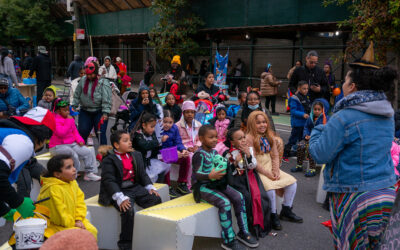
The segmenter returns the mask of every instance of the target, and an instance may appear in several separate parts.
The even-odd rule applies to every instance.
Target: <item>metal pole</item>
[[[80,53],[80,42],[77,38],[76,30],[79,29],[79,14],[78,3],[77,1],[73,1],[73,3],[74,15],[75,19],[73,23],[74,27],[74,35],[75,33],[74,42],[74,53],[75,55],[79,55]]]

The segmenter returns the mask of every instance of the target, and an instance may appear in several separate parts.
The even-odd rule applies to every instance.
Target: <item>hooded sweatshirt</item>
[[[50,199],[41,203],[50,209],[50,225],[46,228],[47,236],[50,232],[50,236],[55,233],[67,229],[75,228],[75,221],[79,220],[82,221],[87,230],[92,233],[97,240],[97,230],[86,218],[87,209],[84,200],[84,194],[79,187],[77,182],[74,180],[70,182],[66,182],[54,177],[41,177],[41,184],[42,186],[38,198],[38,200],[50,197]]]
[[[329,117],[327,114],[327,110],[329,110],[329,106],[328,102],[324,99],[323,98],[319,98],[314,101],[311,108],[310,116],[306,121],[303,132],[303,138],[306,136],[310,136],[313,128],[318,125],[323,124],[323,125],[327,123],[329,119]],[[323,104],[323,108],[322,112],[316,120],[314,121],[315,116],[313,111],[314,105],[317,103],[321,103]]]
[[[48,102],[43,99],[39,101],[38,106],[41,107],[45,108],[51,111],[53,111],[52,108],[53,108],[52,106],[54,99],[52,101]],[[56,94],[56,87],[53,85],[51,85],[45,89],[43,93],[43,97],[44,95],[44,93],[48,90],[49,90],[53,91],[55,99],[57,95]]]

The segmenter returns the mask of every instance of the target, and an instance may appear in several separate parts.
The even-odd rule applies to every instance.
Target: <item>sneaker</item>
[[[222,243],[221,246],[223,249],[228,250],[246,250],[247,248],[240,244],[237,240],[234,240],[228,243]]]
[[[187,194],[191,193],[187,186],[187,183],[178,183],[177,190],[179,193],[184,195]]]
[[[88,137],[87,142],[87,146],[93,146],[94,144],[93,138],[92,137]]]
[[[84,177],[84,180],[87,181],[100,181],[101,179],[101,177],[93,173],[86,173]]]
[[[289,161],[288,157],[285,157],[285,155],[282,159],[283,162],[289,163]]]
[[[169,195],[171,199],[175,199],[175,198],[179,197],[179,196],[175,190],[170,186],[169,189]]]
[[[296,167],[294,167],[289,171],[294,172],[302,172],[303,171],[303,167],[300,165],[296,165]]]
[[[252,235],[248,233],[239,232],[237,235],[237,238],[240,242],[249,247],[254,248],[258,247],[259,245],[258,241]]]
[[[310,169],[306,171],[305,176],[306,177],[314,177],[316,174],[316,170],[314,169]]]

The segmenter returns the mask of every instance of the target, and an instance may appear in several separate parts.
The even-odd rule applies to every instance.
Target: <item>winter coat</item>
[[[118,74],[120,74],[120,72],[124,72],[127,73],[127,66],[122,62],[121,62],[118,64],[115,65],[117,66],[119,70]]]
[[[201,146],[201,143],[199,139],[198,134],[199,129],[202,125],[201,123],[196,120],[194,120],[194,125],[192,128],[194,132],[195,136],[195,137],[189,135],[189,128],[186,127],[186,123],[184,119],[184,116],[182,116],[179,122],[176,123],[177,126],[179,130],[179,133],[181,137],[183,145],[187,148],[193,147],[196,146]]]
[[[304,127],[306,120],[304,117],[304,114],[308,114],[307,110],[304,107],[304,105],[310,105],[306,103],[302,104],[302,103],[298,95],[302,95],[298,93],[299,94],[294,95],[289,98],[290,113],[291,119],[291,126],[294,127]]]
[[[18,82],[14,65],[13,60],[7,56],[7,57],[4,58],[4,65],[1,64],[1,60],[2,58],[0,55],[0,74],[6,75],[11,78],[12,82],[16,84]]]
[[[171,92],[174,96],[176,101],[176,104],[180,104],[184,101],[181,95],[178,95],[179,87],[180,86],[176,83],[175,83],[171,86],[170,90],[170,94]]]
[[[203,91],[208,94],[210,95],[210,100],[212,96],[213,97],[217,98],[219,94],[222,94],[222,92],[219,87],[218,87],[214,84],[213,83],[209,89],[205,84],[206,83],[201,83],[197,89],[196,88],[196,92],[195,90],[196,96],[201,92]]]
[[[393,163],[390,153],[391,148],[394,137],[394,127],[393,116],[394,112],[389,101],[383,93],[366,90],[355,92],[343,98],[335,107],[333,111],[334,113],[326,125],[319,125],[314,128],[311,134],[309,145],[309,151],[313,159],[318,163],[326,163],[324,170],[324,189],[330,192],[346,193],[371,191],[390,187],[397,181],[393,169]]]
[[[135,150],[140,152],[142,155],[145,166],[148,167],[150,164],[150,159],[157,159],[158,154],[161,147],[155,133],[154,132],[152,136],[144,135],[144,133],[140,130],[134,132],[134,135],[132,139],[132,146]],[[144,137],[151,137],[150,141]],[[148,154],[150,151],[150,155]]]
[[[7,111],[9,110],[9,105],[16,109],[17,114],[21,111],[27,111],[30,107],[29,103],[28,102],[22,95],[17,88],[8,88],[8,90],[5,95],[0,94],[0,112]]]
[[[174,123],[178,122],[181,118],[182,114],[182,111],[180,107],[176,104],[175,103],[172,107],[167,104],[165,105],[164,105],[163,109],[166,110],[170,110],[172,113],[174,117]]]
[[[83,139],[80,135],[75,124],[75,120],[72,118],[63,118],[61,115],[57,114],[55,116],[56,124],[56,128],[51,138],[50,137],[49,148],[55,147],[56,145],[71,144],[75,142],[78,144],[80,143],[84,143]]]
[[[167,148],[175,146],[177,146],[177,150],[180,151],[184,150],[186,149],[182,143],[181,135],[180,137],[178,126],[177,128],[176,124],[172,124],[174,125],[167,131],[163,130],[164,131],[160,134],[163,136],[164,135],[168,135],[169,137],[166,141],[162,143],[162,149]]]
[[[33,58],[29,56],[28,56],[24,58],[22,70],[30,70],[32,66],[33,62]]]
[[[268,72],[263,72],[261,75],[261,79],[260,86],[261,96],[273,96],[278,94],[278,86],[280,85],[280,81],[277,80],[275,76]]]
[[[99,198],[99,203],[104,206],[109,206],[113,203],[112,197],[115,193],[122,192],[121,187],[123,180],[123,165],[121,160],[116,156],[114,151],[110,151],[103,160],[101,164],[102,168]],[[139,184],[145,187],[146,186],[152,183],[146,172],[142,156],[140,152],[136,151],[131,153],[134,172],[134,182]]]
[[[392,141],[391,153],[391,157],[393,162],[395,173],[398,176],[400,176],[400,174],[397,169],[397,167],[399,164],[400,147],[397,143],[393,142]]]
[[[51,61],[49,55],[39,53],[33,60],[32,66],[29,73],[29,76],[32,77],[33,73],[36,72],[36,78],[38,83],[45,82],[50,82],[52,77],[52,66]]]
[[[330,87],[327,81],[325,74],[323,70],[316,65],[312,70],[305,66],[302,66],[295,69],[290,79],[289,83],[289,87],[290,91],[294,94],[297,90],[297,86],[299,81],[306,81],[310,85],[314,83],[320,85],[321,89],[319,93],[314,92],[310,89],[308,94],[312,102],[318,98],[325,98],[326,100],[330,100]]]
[[[97,229],[86,219],[87,209],[84,199],[84,194],[80,188],[76,180],[69,182],[63,181],[54,177],[42,177],[41,180],[42,186],[39,193],[38,200],[50,197],[50,199],[41,203],[41,205],[46,206],[50,212],[50,225],[47,226],[46,231],[46,236],[49,237],[58,232],[63,230],[75,228],[75,221],[78,220],[82,221],[87,230],[97,239]]]
[[[311,108],[311,111],[310,116],[306,121],[303,131],[303,138],[306,136],[310,136],[313,128],[318,125],[323,124],[324,124],[324,117],[325,119],[325,125],[327,121],[328,123],[329,117],[327,114],[327,110],[329,110],[329,105],[327,101],[325,99],[321,98],[315,100]],[[314,117],[313,108],[315,104],[317,101],[322,102],[324,106],[322,112],[315,122],[314,121]]]
[[[156,105],[152,102],[144,106],[141,102],[141,98],[135,98],[131,103],[129,107],[131,124],[130,125],[130,129],[134,128],[141,114],[144,112],[152,113],[153,114],[159,118],[161,117],[161,115]]]
[[[104,77],[112,81],[115,81],[117,78],[117,73],[113,65],[110,64],[108,68],[104,65],[102,65],[99,69],[99,75],[102,77]],[[105,72],[104,76],[103,73],[103,72]]]
[[[68,68],[67,73],[67,77],[71,77],[71,80],[73,80],[79,77],[79,73],[82,68],[83,68],[84,64],[84,63],[80,57],[79,59],[72,61]]]
[[[93,80],[89,82],[88,91],[85,95],[83,91],[86,79],[85,75],[79,82],[78,86],[76,88],[74,93],[74,97],[72,105],[73,107],[77,107],[80,105],[83,110],[90,112],[95,112],[101,110],[103,114],[109,114],[111,110],[112,102],[112,93],[110,84],[108,80],[104,78],[99,79],[96,87],[93,94],[93,101],[91,96]]]

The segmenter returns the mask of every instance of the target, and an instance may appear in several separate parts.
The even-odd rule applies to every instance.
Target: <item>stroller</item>
[[[118,88],[114,83],[112,83],[112,87],[113,95],[114,96],[118,98],[122,101],[123,105],[119,105],[118,109],[115,114],[115,124],[110,128],[110,132],[113,133],[117,131],[120,124],[120,120],[122,120],[122,129],[126,131],[128,127],[129,129],[130,121],[130,115],[129,111],[128,106],[129,105],[126,100],[122,97]]]

